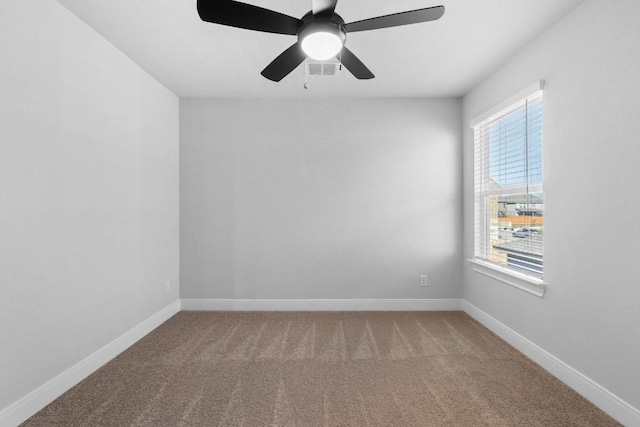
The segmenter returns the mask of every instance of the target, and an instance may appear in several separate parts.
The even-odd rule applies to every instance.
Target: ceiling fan
[[[312,10],[299,19],[254,5],[228,0],[197,0],[197,9],[200,17],[203,21],[241,28],[264,32],[297,36],[298,40],[268,65],[261,73],[267,79],[278,82],[291,72],[308,57],[321,61],[333,58],[339,54],[339,61],[358,79],[372,79],[374,75],[351,51],[344,46],[347,33],[392,27],[437,20],[444,14],[444,5],[403,12],[371,18],[346,24],[342,18],[335,11],[337,0],[312,0]]]

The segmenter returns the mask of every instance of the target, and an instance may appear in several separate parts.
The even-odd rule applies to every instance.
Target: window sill
[[[473,264],[473,270],[478,273],[507,284],[526,292],[541,298],[543,297],[547,288],[547,284],[541,279],[514,272],[489,263],[472,259],[467,260]]]

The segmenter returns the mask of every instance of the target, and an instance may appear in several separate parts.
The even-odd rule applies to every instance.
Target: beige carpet
[[[27,421],[26,426],[443,426],[610,426],[619,424],[462,312],[297,312],[181,312],[108,364]]]

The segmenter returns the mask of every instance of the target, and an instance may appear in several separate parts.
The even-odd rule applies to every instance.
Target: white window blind
[[[474,253],[476,259],[532,276],[541,278],[543,273],[544,207],[543,178],[543,134],[542,129],[543,91],[539,90],[496,113],[474,124],[475,158],[474,182],[475,206],[474,240],[475,244]]]

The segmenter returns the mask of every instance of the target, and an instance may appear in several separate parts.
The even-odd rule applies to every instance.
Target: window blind
[[[474,191],[475,195],[474,252],[476,259],[538,277],[543,276],[544,205],[543,180],[543,135],[542,131],[543,91],[539,90],[529,96],[474,124]]]

